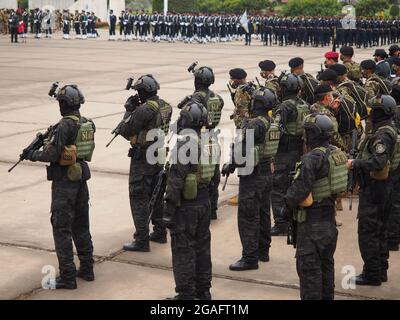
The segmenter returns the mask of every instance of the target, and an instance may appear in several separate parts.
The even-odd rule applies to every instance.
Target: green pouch
[[[82,178],[82,169],[80,163],[75,163],[75,164],[68,167],[67,172],[67,178],[72,182],[76,182],[81,180]]]
[[[195,173],[191,173],[186,176],[185,183],[183,190],[183,196],[185,200],[193,200],[197,198],[197,177]]]
[[[298,223],[302,223],[306,221],[306,210],[302,209],[299,209],[297,212],[296,219]]]

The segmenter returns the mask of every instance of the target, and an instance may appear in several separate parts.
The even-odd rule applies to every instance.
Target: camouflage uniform
[[[265,87],[272,90],[277,96],[279,96],[279,92],[280,86],[278,78],[279,80],[279,78],[275,76],[272,76],[274,77],[270,79],[266,79],[265,83]]]
[[[52,181],[51,223],[53,228],[53,234],[60,272],[60,277],[66,281],[75,281],[76,269],[74,261],[72,240],[74,242],[80,262],[80,270],[84,272],[91,272],[93,267],[93,248],[91,236],[89,229],[89,194],[86,181],[90,178],[90,172],[88,164],[84,161],[79,161],[82,168],[82,177],[80,181],[74,182],[70,181],[67,176],[67,167],[61,166],[58,163],[61,153],[66,145],[74,145],[79,126],[72,119],[64,118],[56,125],[48,143],[44,147],[42,151],[35,151],[32,156],[32,161],[50,162],[51,163],[47,170],[48,180]],[[75,111],[68,115],[80,116],[79,111]]]
[[[344,62],[343,65],[347,68],[348,74],[347,72],[347,77],[351,80],[360,84],[361,82],[361,76],[362,78],[360,64],[357,63],[351,60],[347,62]]]
[[[241,84],[236,90],[234,96],[234,104],[235,108],[233,118],[236,127],[238,130],[241,126],[242,121],[249,118],[249,112],[248,112],[250,105],[251,97],[249,93],[244,90],[245,84]]]
[[[345,149],[344,146],[342,139],[339,133],[339,125],[337,120],[335,116],[327,107],[323,105],[319,102],[313,104],[310,109],[311,113],[317,113],[326,115],[330,118],[333,123],[333,134],[330,141],[331,144],[342,149]]]
[[[380,93],[384,94],[384,92],[382,92],[380,83],[377,75],[373,74],[368,78],[366,80],[364,86],[368,93],[368,98],[371,99]]]

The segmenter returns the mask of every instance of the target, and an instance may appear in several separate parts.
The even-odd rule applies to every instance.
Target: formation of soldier
[[[229,86],[235,108],[231,118],[235,126],[242,134],[233,140],[230,160],[220,169],[219,125],[225,101],[209,88],[216,82],[212,68],[194,63],[188,69],[194,76],[194,92],[178,103],[179,119],[171,126],[172,106],[158,96],[160,85],[153,75],[148,74],[128,82],[127,88],[138,92],[126,100],[124,118],[113,131],[114,138],[120,135],[128,141],[130,146],[129,197],[135,229],[133,241],[122,246],[125,251],[150,252],[150,242],[167,243],[167,228],[171,236],[172,261],[177,295],[174,299],[211,299],[212,266],[210,248],[210,221],[217,218],[218,189],[221,175],[226,177],[237,171],[239,177],[238,226],[242,249],[241,259],[229,266],[232,271],[257,270],[260,262],[269,262],[272,236],[286,235],[295,249],[301,299],[334,299],[334,257],[338,234],[335,216],[340,199],[359,186],[358,229],[359,246],[364,264],[361,274],[351,280],[358,285],[378,286],[388,280],[389,250],[398,251],[400,240],[400,123],[399,119],[400,89],[400,47],[394,45],[389,48],[390,58],[385,57],[383,48],[376,50],[373,59],[364,60],[359,64],[353,61],[354,48],[346,46],[340,49],[340,54],[331,51],[325,54],[325,68],[316,78],[305,72],[305,61],[299,56],[288,61],[290,71],[275,75],[276,64],[269,59],[258,63],[263,82],[248,81],[246,70],[239,68],[230,70]],[[24,150],[19,160],[50,162],[46,175],[52,183],[52,225],[60,272],[54,288],[76,289],[76,276],[91,282],[95,279],[93,267],[93,248],[89,228],[87,180],[91,177],[88,162],[93,156],[95,127],[91,120],[81,116],[79,110],[84,101],[83,93],[74,85],[67,85],[58,90],[56,83],[48,93],[58,100],[62,119],[41,136],[43,143]],[[171,129],[177,139],[168,159],[166,137]],[[76,247],[80,263],[78,272],[74,263],[72,240]],[[243,158],[243,149],[252,151]],[[272,229],[270,209],[275,220]],[[154,229],[150,234],[150,221]]]
[[[188,43],[203,43],[228,42],[238,40],[245,40],[245,45],[250,45],[252,38],[259,39],[265,45],[274,45],[285,46],[289,45],[322,47],[331,46],[334,41],[339,46],[355,46],[359,48],[364,48],[398,43],[400,38],[400,19],[392,19],[358,17],[352,21],[343,22],[342,17],[308,17],[304,16],[298,17],[264,16],[257,15],[248,17],[248,22],[246,26],[241,25],[241,15],[197,14],[178,14],[170,13],[166,15],[156,12],[149,14],[144,11],[139,12],[127,9],[117,15],[111,9],[108,16],[109,32],[109,40],[122,40],[127,41],[134,40],[159,42],[164,41],[172,42],[181,41]],[[96,24],[98,19],[94,13],[86,11],[71,13],[67,9],[62,12],[57,10],[51,14],[45,10],[35,9],[25,16],[26,27],[30,23],[30,31],[38,39],[43,31],[51,38],[52,28],[63,30],[63,39],[70,39],[70,32],[73,30],[77,39],[97,38]],[[0,12],[0,27],[3,33],[10,32],[8,19],[11,11],[3,9]],[[352,23],[352,29],[348,26],[346,22]],[[117,27],[119,35],[117,39],[116,31]],[[50,18],[55,21],[50,24]]]
[[[156,12],[151,15],[144,12],[135,13],[131,10],[124,10],[118,18],[120,39],[127,40],[138,39],[144,42],[151,38],[155,43],[164,40],[170,42],[181,40],[188,43],[228,42],[245,38],[247,44],[251,44],[251,38],[246,40],[246,35],[256,37],[266,45],[328,46],[336,39],[338,45],[347,45],[361,47],[384,45],[398,42],[400,35],[399,31],[400,19],[377,19],[357,18],[353,29],[348,29],[342,22],[342,17],[296,17],[264,16],[250,16],[246,28],[241,24],[241,15],[171,14],[164,15]]]

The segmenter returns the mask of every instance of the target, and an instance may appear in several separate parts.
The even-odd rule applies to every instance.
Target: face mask
[[[378,62],[378,58],[375,57],[374,60],[376,62]]]
[[[231,87],[234,89],[237,89],[239,85],[239,81],[237,80],[230,80],[230,82],[229,82]]]
[[[329,66],[326,62],[324,65],[327,70],[329,67]]]

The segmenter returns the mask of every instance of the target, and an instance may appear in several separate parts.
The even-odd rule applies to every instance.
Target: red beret
[[[339,54],[338,52],[330,51],[331,52],[327,52],[325,55],[325,58],[328,59],[337,59],[339,58]]]

